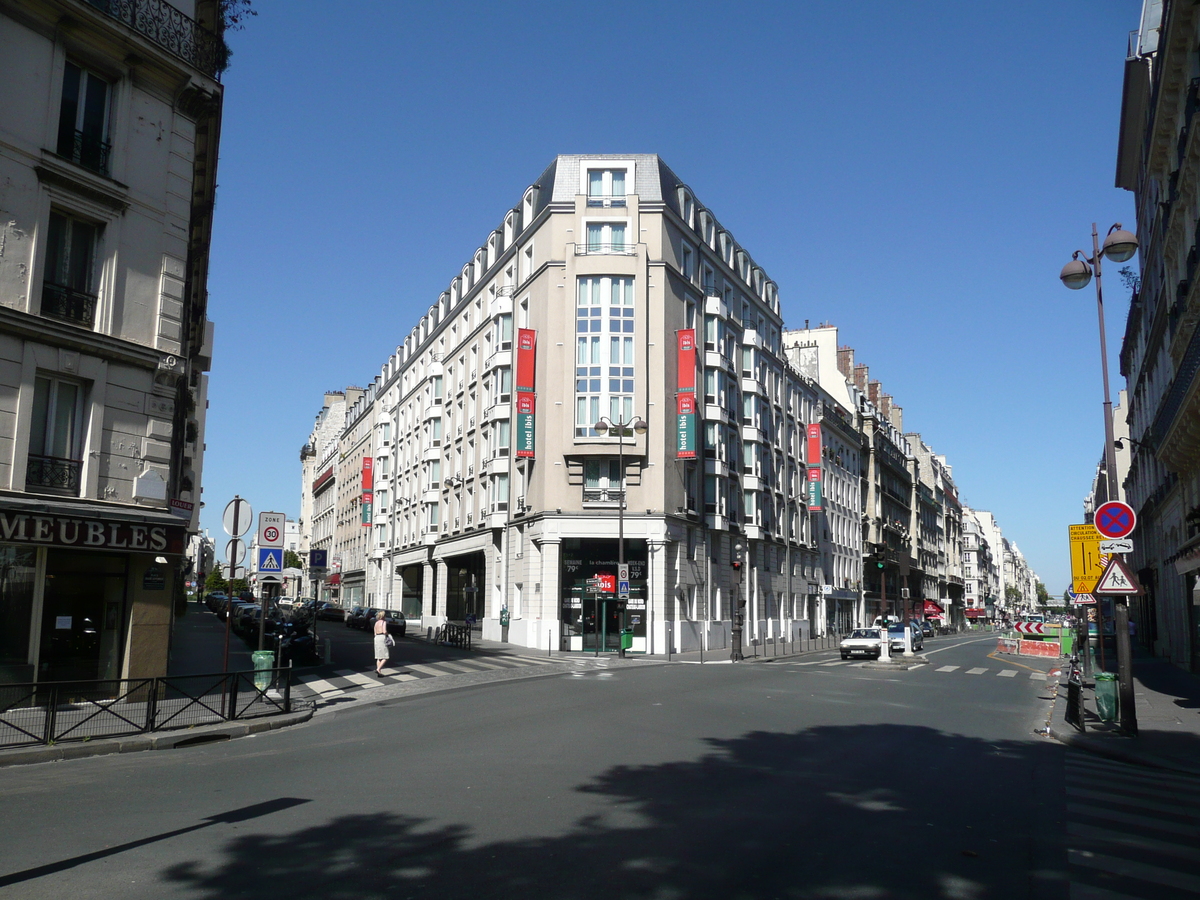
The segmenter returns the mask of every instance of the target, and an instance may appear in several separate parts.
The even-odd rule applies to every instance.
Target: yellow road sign
[[[1106,539],[1098,532],[1092,524],[1069,525],[1072,580],[1072,590],[1077,594],[1088,594],[1092,593],[1108,562],[1109,556],[1100,552],[1099,544]]]

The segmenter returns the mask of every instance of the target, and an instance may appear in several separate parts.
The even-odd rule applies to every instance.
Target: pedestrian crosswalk
[[[350,670],[339,670],[329,674],[305,674],[297,677],[292,689],[294,697],[323,700],[356,691],[369,691],[392,684],[398,684],[448,675],[491,672],[502,670],[555,665],[554,661],[525,657],[506,656],[483,659],[466,658],[452,661],[431,661],[384,668],[382,677]]]
[[[1068,858],[1071,881],[1070,900],[1125,900],[1129,898],[1200,897],[1200,784],[1200,777],[1112,761],[1067,749],[1065,764],[1065,786]]]
[[[1021,674],[1020,670],[1005,668],[995,671],[987,667],[975,667],[965,670],[960,665],[945,665],[932,670],[937,673],[957,673],[975,676],[987,675],[991,672],[995,677],[1006,678],[1016,678]],[[794,663],[790,665],[801,666],[835,667],[842,666],[863,666],[863,660],[829,660],[820,659]],[[1047,677],[1046,672],[1034,671],[1029,671],[1028,679],[1034,681],[1044,681]]]

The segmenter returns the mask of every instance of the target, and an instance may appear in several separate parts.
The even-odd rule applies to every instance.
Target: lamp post
[[[627,421],[612,422],[608,417],[602,417],[592,426],[599,436],[603,437],[611,431],[615,431],[618,439],[618,461],[620,492],[618,506],[618,559],[619,569],[625,569],[624,509],[626,504],[625,475],[623,460],[623,443],[626,432],[630,430],[638,435],[645,435],[648,430],[648,423],[639,416],[634,416]],[[620,634],[618,640],[618,656],[625,659],[624,635],[626,620],[626,604],[620,601],[618,584],[618,604],[620,615]],[[597,641],[599,641],[600,621],[597,615]]]
[[[1061,270],[1060,279],[1069,289],[1078,290],[1084,288],[1095,274],[1103,389],[1103,403],[1105,438],[1105,463],[1107,478],[1107,500],[1119,500],[1119,488],[1116,467],[1115,444],[1108,367],[1101,273],[1101,258],[1105,257],[1114,262],[1124,262],[1133,257],[1138,248],[1137,237],[1117,223],[1110,227],[1102,246],[1099,241],[1097,227],[1093,222],[1093,255],[1089,258],[1080,250],[1074,251],[1071,261]],[[1122,730],[1131,735],[1137,735],[1137,723],[1131,669],[1131,651],[1128,632],[1128,607],[1123,599],[1118,598],[1114,604],[1121,724]],[[1098,602],[1098,640],[1102,649],[1104,638],[1102,605]]]
[[[742,642],[744,617],[742,596],[743,564],[743,545],[739,541],[732,547],[732,565],[737,574],[736,581],[737,588],[731,615],[731,662],[743,661]]]

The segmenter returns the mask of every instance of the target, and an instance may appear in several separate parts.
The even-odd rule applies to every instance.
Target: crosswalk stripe
[[[440,661],[438,664],[444,667],[468,673],[477,673],[481,670],[475,667],[457,662],[447,661]]]
[[[832,660],[834,661],[824,662],[820,664],[825,667],[840,666],[846,665],[850,664],[851,660]]]
[[[934,671],[941,672],[952,672],[958,670],[961,666],[951,665],[947,665],[939,668]]]
[[[1178,801],[1171,803],[1161,803],[1151,802],[1142,797],[1131,795],[1118,801],[1112,791],[1087,790],[1068,785],[1066,789],[1067,796],[1085,800],[1091,800],[1109,803],[1120,802],[1147,811],[1159,812],[1170,815],[1179,815],[1181,811]]]
[[[1184,787],[1139,779],[1132,783],[1113,782],[1098,784],[1098,776],[1067,772],[1065,777],[1068,793],[1078,790],[1096,790],[1101,787],[1100,794],[1114,803],[1122,803],[1126,805],[1140,805],[1145,799],[1158,799],[1174,804],[1177,809],[1179,803],[1197,803],[1200,799],[1200,795]],[[1194,818],[1200,824],[1200,816],[1191,813],[1188,818]]]
[[[377,678],[360,673],[351,673],[342,677],[354,684],[364,687],[379,687],[383,685]]]
[[[1107,808],[1069,802],[1065,805],[1069,812],[1128,825],[1200,838],[1200,828],[1164,819],[1111,810]]]
[[[1195,862],[1200,863],[1200,848],[1170,842],[1148,837],[1143,834],[1131,834],[1110,829],[1081,823],[1071,822],[1068,827],[1068,833],[1074,836],[1135,851],[1145,851],[1159,855],[1172,856]]]
[[[966,671],[965,674],[974,675],[978,675],[986,673],[989,669],[981,667],[976,667]]]
[[[440,676],[454,673],[429,665],[410,663],[405,667],[411,670],[416,671],[431,676]]]
[[[1110,761],[1097,757],[1090,757],[1086,760],[1071,760],[1067,771],[1090,772],[1105,776],[1109,775],[1118,776],[1124,781],[1139,781],[1154,785],[1162,785],[1164,773],[1157,770],[1139,770],[1135,772],[1128,771],[1128,764]],[[1173,786],[1183,786],[1200,791],[1200,777],[1183,773],[1171,773],[1170,776]]]
[[[1029,676],[1029,680],[1045,680],[1047,677],[1046,673],[1038,672],[1031,672]]]
[[[1005,677],[1010,678],[1014,677],[1018,674],[1017,670],[1006,669],[1001,671],[997,673],[997,677]]]
[[[328,681],[317,677],[313,677],[302,681],[303,686],[308,688],[319,694],[336,693],[342,692],[342,690]]]
[[[1200,877],[1131,860],[1068,848],[1068,859],[1071,863],[1109,873],[1191,892],[1200,893]]]

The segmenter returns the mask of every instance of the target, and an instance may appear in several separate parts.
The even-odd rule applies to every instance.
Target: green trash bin
[[[632,647],[633,637],[633,633],[632,629],[624,629],[620,636],[620,645],[622,650],[628,650]]]
[[[270,670],[275,667],[275,653],[271,651],[253,651],[252,656],[255,671],[254,680],[256,688],[261,691],[270,686],[272,678]]]
[[[1103,672],[1095,674],[1095,697],[1098,715],[1101,720],[1107,722],[1115,721],[1118,707],[1117,683],[1117,677],[1114,673]]]

